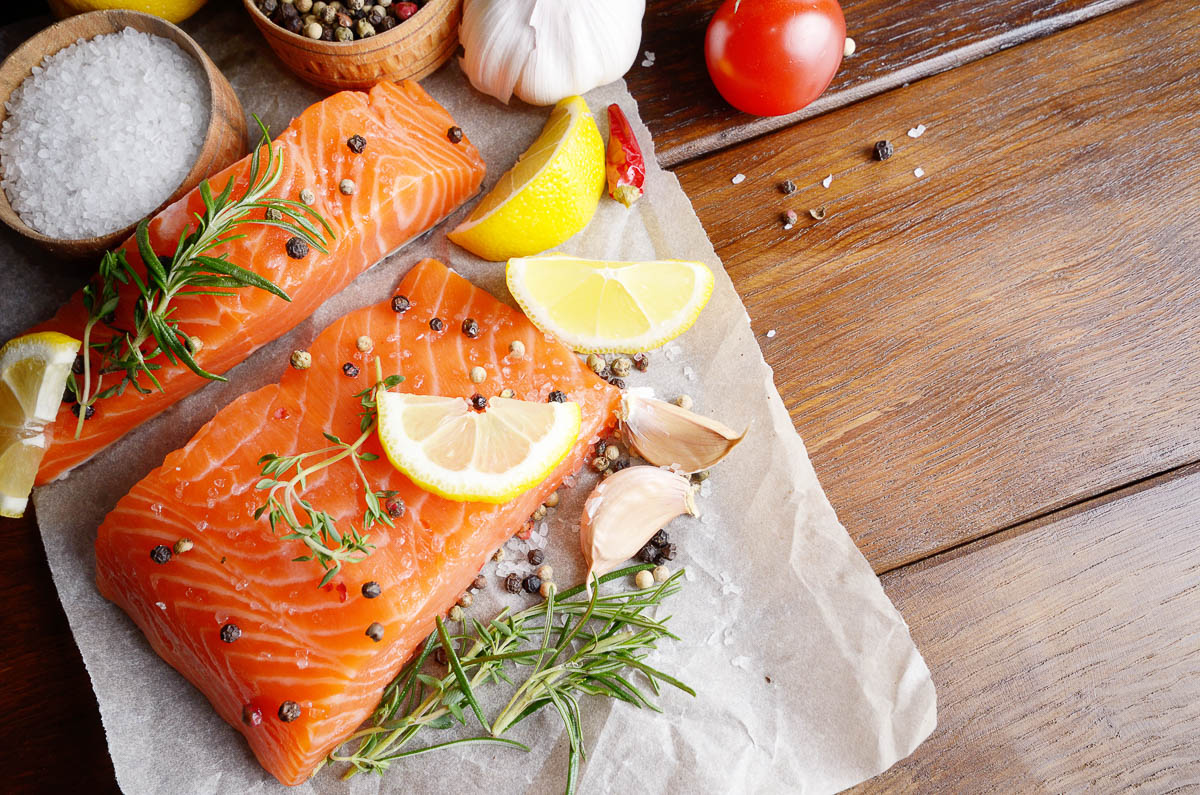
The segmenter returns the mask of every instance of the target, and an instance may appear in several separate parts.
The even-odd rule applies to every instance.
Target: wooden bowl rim
[[[157,16],[138,11],[122,9],[104,9],[71,16],[53,23],[32,36],[11,52],[0,64],[0,76],[17,62],[16,56],[32,51],[41,53],[34,64],[40,65],[45,58],[62,50],[81,39],[90,40],[105,33],[96,33],[91,36],[72,34],[78,28],[86,28],[91,20],[117,18],[117,30],[128,27],[168,39],[181,46],[187,55],[199,63],[204,72],[209,108],[209,121],[196,159],[191,168],[167,198],[148,215],[153,216],[178,198],[182,187],[191,181],[203,153],[212,143],[218,132],[214,117],[216,82],[220,74],[212,60],[196,42],[178,26]],[[13,208],[5,191],[0,190],[0,220],[20,234],[36,242],[60,249],[103,250],[130,236],[136,228],[137,222],[104,235],[82,238],[53,237],[37,231],[24,222]],[[31,69],[6,96],[0,97],[0,124],[8,117],[7,103],[15,92],[31,74]],[[72,36],[55,49],[50,50],[48,42],[57,40],[69,31]]]
[[[263,13],[253,0],[243,0],[243,5],[255,18],[256,23],[269,25],[278,38],[288,42],[297,49],[323,56],[366,55],[390,48],[413,36],[418,35],[431,25],[443,19],[447,12],[457,7],[461,0],[431,0],[411,17],[388,31],[350,42],[328,42],[294,33],[278,25]],[[420,18],[420,24],[409,24]]]

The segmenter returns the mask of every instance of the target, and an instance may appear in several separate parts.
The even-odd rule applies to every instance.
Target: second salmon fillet
[[[620,392],[590,371],[568,348],[544,336],[523,316],[433,260],[415,266],[397,290],[407,301],[382,303],[348,314],[321,333],[312,347],[310,369],[286,371],[281,382],[243,396],[223,410],[122,499],[100,527],[96,543],[98,585],[102,594],[122,607],[141,628],[157,653],[203,691],[220,715],[244,735],[263,766],[285,784],[299,783],[372,712],[389,681],[472,581],[491,554],[514,534],[563,479],[581,466],[593,444],[615,425]],[[316,563],[293,561],[308,550],[300,540],[282,541],[255,512],[265,493],[257,488],[263,454],[291,455],[328,446],[325,432],[352,440],[360,434],[360,392],[375,383],[373,361],[379,356],[384,374],[403,374],[400,391],[462,397],[513,390],[518,399],[545,401],[555,389],[581,406],[582,426],[572,451],[541,484],[504,505],[454,502],[425,492],[388,464],[373,433],[362,449],[381,457],[362,462],[372,488],[394,490],[404,509],[392,528],[376,524],[369,532],[375,551],[318,589],[322,571]],[[364,499],[352,465],[323,468],[309,479],[303,498],[334,516],[342,530],[363,524]],[[180,554],[164,555],[182,537],[194,544]],[[477,385],[469,376],[472,368],[483,367],[487,378]],[[479,325],[476,338],[462,331],[468,317]],[[373,342],[370,352],[361,352],[355,342],[364,335]],[[383,629],[377,643],[365,631],[377,621]],[[369,599],[363,585],[377,582],[380,594]],[[240,634],[231,640],[222,628],[234,624]],[[514,340],[524,344],[523,354],[509,352]]]

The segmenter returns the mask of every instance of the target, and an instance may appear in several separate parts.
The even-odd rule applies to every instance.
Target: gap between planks
[[[672,170],[691,161],[860,101],[967,64],[998,52],[1057,32],[1135,3],[1140,0],[1102,0],[1093,5],[1017,27],[995,36],[942,54],[833,94],[825,94],[803,109],[790,115],[756,118],[750,122],[733,126],[656,153],[661,166]]]

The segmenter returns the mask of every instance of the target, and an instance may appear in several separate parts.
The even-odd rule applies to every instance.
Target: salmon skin
[[[414,82],[382,82],[368,92],[340,92],[308,108],[274,141],[283,158],[283,174],[269,196],[296,200],[304,188],[316,195],[312,207],[326,218],[336,235],[325,256],[314,248],[299,261],[286,255],[287,230],[257,224],[240,228],[247,236],[216,249],[213,256],[226,251],[231,261],[277,283],[292,299],[289,303],[265,291],[245,287],[232,296],[186,296],[172,302],[181,331],[204,342],[195,359],[206,370],[219,375],[239,363],[256,349],[291,329],[373,263],[432,226],[478,192],[485,170],[482,158],[467,138],[456,144],[447,139],[455,120]],[[73,438],[78,420],[65,403],[48,435],[49,447],[38,471],[38,485],[56,479],[207,382],[182,364],[172,365],[160,356],[163,367],[155,373],[164,390],[141,395],[134,389],[95,402],[95,415],[84,423],[80,439]],[[157,215],[149,224],[151,246],[158,253],[173,252],[182,231],[189,229],[204,206],[198,187]],[[80,339],[88,317],[79,292],[53,318],[32,331],[58,331]],[[249,178],[249,156],[208,179],[217,193],[233,178],[235,196],[242,196]],[[137,295],[134,285],[123,286],[119,311],[131,312]],[[144,271],[135,241],[131,239],[122,246],[130,263]],[[103,323],[94,326],[92,341],[103,342],[113,334]],[[357,134],[367,141],[360,154],[352,151],[346,142]],[[353,179],[356,190],[349,196],[338,190],[341,179]],[[109,374],[101,387],[115,384],[120,376]]]
[[[411,302],[406,312],[395,312],[390,300],[346,315],[322,332],[311,347],[313,362],[308,370],[288,370],[280,382],[244,395],[223,410],[120,500],[99,529],[96,544],[98,589],[133,617],[157,653],[202,691],[224,719],[244,734],[262,765],[284,784],[298,784],[372,712],[384,688],[475,577],[488,558],[585,459],[591,446],[615,425],[620,392],[590,371],[568,348],[544,336],[526,318],[435,261],[426,259],[412,269],[396,290]],[[544,482],[505,505],[454,502],[423,491],[388,463],[374,433],[361,449],[381,458],[362,462],[371,488],[395,490],[406,508],[392,528],[375,524],[368,533],[376,549],[363,562],[348,564],[322,589],[319,564],[291,560],[308,552],[301,540],[282,541],[254,513],[266,493],[256,489],[263,454],[291,455],[328,446],[324,431],[350,441],[360,435],[360,399],[354,396],[375,382],[374,357],[382,358],[383,373],[405,375],[400,391],[449,396],[494,395],[511,387],[520,399],[543,401],[556,389],[581,405],[581,432],[570,453]],[[311,476],[303,496],[335,517],[342,529],[361,526],[365,503],[352,466],[342,461]],[[195,546],[159,564],[150,555],[157,545],[172,547],[179,538],[190,538]],[[286,700],[299,705],[299,718],[283,722],[278,711]],[[461,329],[465,318],[476,319],[480,335],[472,340]],[[231,643],[222,641],[221,629],[236,624],[242,635]],[[374,621],[384,626],[383,640],[375,643],[365,632]],[[365,598],[362,585],[373,580],[383,589],[378,598]],[[468,373],[477,365],[488,372],[484,383],[473,384]],[[375,345],[369,353],[358,352],[356,340],[366,334]],[[508,351],[512,340],[522,341],[526,354],[518,357]],[[353,363],[361,374],[350,378],[342,367]],[[434,316],[445,323],[440,333],[430,329]]]

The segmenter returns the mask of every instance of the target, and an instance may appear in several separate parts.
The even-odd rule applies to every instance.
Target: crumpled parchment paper
[[[835,516],[776,389],[741,302],[675,177],[656,166],[649,136],[622,82],[596,89],[585,97],[606,133],[606,104],[620,102],[648,155],[647,196],[630,210],[605,198],[592,224],[560,249],[593,258],[684,258],[704,261],[717,273],[714,295],[694,328],[652,356],[650,369],[627,380],[668,399],[687,392],[699,410],[750,432],[743,444],[716,469],[700,494],[701,519],[679,518],[669,528],[681,551],[672,567],[687,567],[684,591],[667,605],[680,642],[662,646],[651,660],[697,689],[698,697],[664,690],[661,714],[590,698],[583,708],[588,755],[581,792],[828,792],[871,778],[911,752],[935,727],[935,695],[929,672],[875,575]],[[236,395],[279,379],[292,349],[305,347],[321,328],[344,313],[387,296],[408,268],[425,255],[439,258],[507,302],[502,264],[483,263],[445,240],[444,233],[462,217],[463,212],[381,262],[294,330],[229,372],[229,382],[212,384],[134,432],[68,477],[35,493],[37,514],[54,580],[95,689],[118,781],[125,793],[273,793],[289,791],[258,766],[239,734],[221,721],[200,693],[155,655],[131,621],[95,591],[93,545],[95,529],[120,496]],[[556,792],[563,787],[567,744],[558,718],[547,710],[518,727],[511,736],[532,746],[532,753],[491,746],[468,746],[404,760],[381,778],[363,775],[346,784],[328,767],[295,792]],[[296,80],[274,59],[240,7],[210,8],[185,25],[227,75],[248,113],[256,113],[276,131],[321,94]],[[453,62],[422,83],[457,119],[489,163],[488,188],[536,136],[548,111],[515,103],[510,108],[473,91]],[[0,340],[49,315],[83,279],[5,233],[0,239],[0,263],[10,289],[0,294]],[[579,507],[593,480],[584,472],[545,521],[550,535],[547,557],[562,584],[583,577],[577,535]],[[499,586],[480,593],[471,613],[488,617],[503,601]],[[6,30],[5,53],[29,30]],[[450,729],[426,740],[451,739]]]

